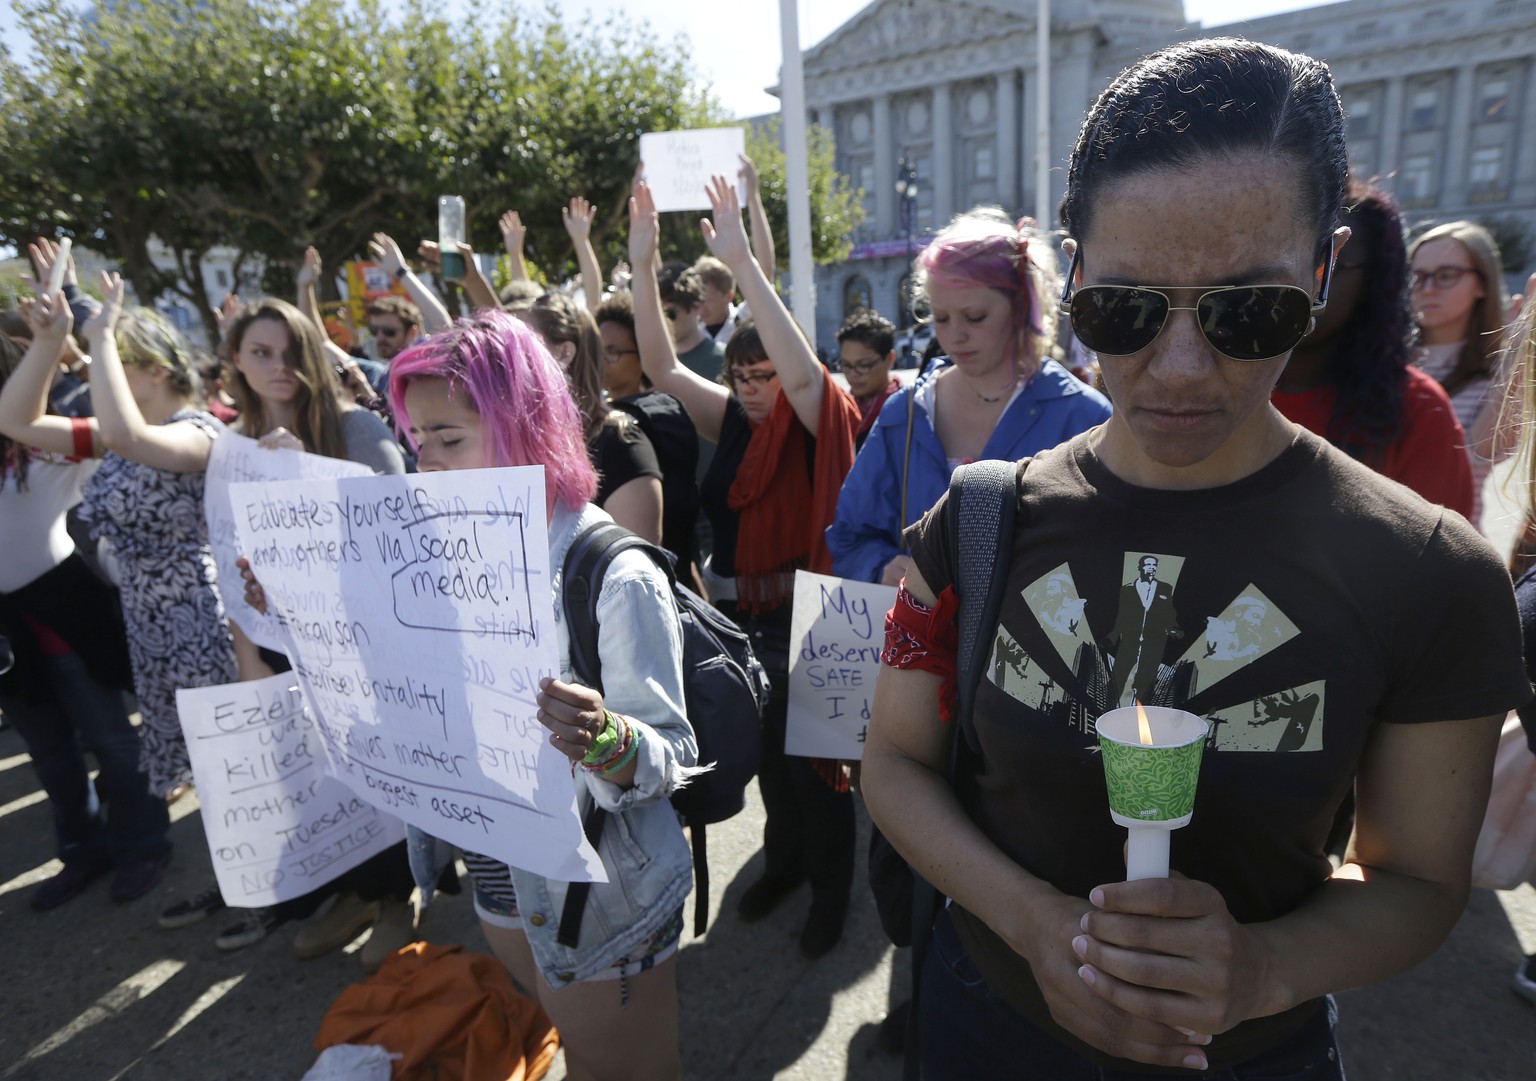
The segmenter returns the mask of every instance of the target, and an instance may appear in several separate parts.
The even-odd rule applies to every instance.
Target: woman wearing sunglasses
[[[1444,940],[1463,908],[1500,717],[1528,697],[1511,585],[1497,557],[1460,516],[1428,503],[1283,418],[1269,401],[1276,381],[1327,296],[1332,263],[1349,232],[1336,226],[1346,177],[1343,113],[1326,66],[1307,57],[1232,38],[1181,43],[1145,57],[1114,79],[1087,115],[1071,160],[1063,215],[1073,262],[1062,304],[1084,344],[1098,353],[1114,414],[1105,424],[1037,456],[1021,475],[1020,511],[998,626],[980,643],[986,665],[952,781],[946,778],[953,728],[940,722],[940,695],[953,693],[956,602],[940,504],[912,533],[913,567],[892,611],[862,773],[871,817],[915,870],[948,896],[923,957],[919,1036],[925,1078],[1147,1076],[1183,1068],[1225,1078],[1342,1078],[1330,992],[1386,978],[1422,960]],[[1094,720],[1133,698],[1195,713],[1209,724],[1192,822],[1172,835],[1171,877],[1126,882],[1125,832],[1111,821]],[[1342,867],[1333,869],[1323,847],[1339,805],[1353,786],[1358,820]],[[1069,601],[1080,619],[1055,620]]]
[[[831,571],[823,535],[850,464],[859,417],[857,406],[820,363],[748,247],[734,185],[718,176],[709,187],[713,218],[700,224],[710,252],[732,271],[756,320],[739,324],[726,346],[727,387],[697,374],[680,362],[663,321],[661,296],[656,279],[658,228],[653,198],[645,183],[637,183],[631,204],[629,248],[634,277],[635,327],[645,373],[656,389],[681,400],[702,437],[717,446],[700,486],[700,504],[713,529],[714,545],[706,575],[712,602],[751,635],[755,652],[769,674],[773,689],[763,716],[762,760],[758,778],[766,813],[764,875],[743,893],[737,912],[745,920],[761,919],[806,880],[811,884],[812,905],[800,939],[801,953],[813,959],[827,953],[840,938],[851,890],[855,837],[853,798],[840,765],[784,755],[791,604],[795,570]]]
[[[1410,248],[1410,283],[1414,316],[1420,331],[1421,347],[1415,363],[1444,387],[1467,434],[1484,429],[1498,407],[1493,389],[1498,357],[1503,349],[1506,318],[1503,268],[1497,243],[1483,226],[1465,220],[1441,225],[1420,236]],[[1474,508],[1469,520],[1480,525],[1483,485],[1492,466],[1489,445],[1467,444],[1474,482]]]
[[[1339,221],[1352,230],[1334,265],[1330,301],[1313,329],[1293,351],[1271,399],[1280,412],[1385,475],[1406,485],[1428,499],[1473,519],[1474,494],[1470,464],[1464,449],[1467,439],[1443,389],[1432,377],[1410,364],[1416,335],[1410,305],[1406,245],[1401,218],[1390,197],[1370,184],[1352,180]]]
[[[914,263],[914,300],[927,303],[943,358],[910,388],[899,391],[883,408],[844,485],[827,539],[838,576],[896,585],[911,565],[901,536],[945,491],[955,466],[984,458],[1014,460],[1053,446],[1105,420],[1111,411],[1106,399],[1049,358],[1057,320],[1052,301],[1057,287],[1056,261],[1029,223],[1013,224],[996,209],[979,208],[958,217],[936,236]]]

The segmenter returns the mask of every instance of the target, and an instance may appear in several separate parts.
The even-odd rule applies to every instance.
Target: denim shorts
[[[988,986],[961,943],[947,912],[940,912],[924,964],[918,1024],[923,1081],[960,1081],[983,1077],[1007,1077],[1016,1081],[1165,1081],[1170,1075],[1102,1068],[1023,1019]],[[1233,1067],[1201,1074],[1190,1071],[1182,1075],[1213,1081],[1346,1081],[1335,1037],[1337,1006],[1330,995],[1292,1037],[1281,1045]]]

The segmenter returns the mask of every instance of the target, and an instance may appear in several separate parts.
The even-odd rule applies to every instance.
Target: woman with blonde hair
[[[1414,315],[1422,342],[1415,364],[1438,381],[1449,396],[1459,421],[1468,435],[1484,427],[1477,422],[1487,410],[1497,411],[1494,386],[1498,358],[1503,347],[1506,318],[1503,266],[1497,243],[1485,227],[1466,220],[1439,225],[1420,236],[1410,248],[1410,282]],[[1472,465],[1474,492],[1473,525],[1480,525],[1483,485],[1492,465],[1490,441],[1471,440],[1467,449]]]

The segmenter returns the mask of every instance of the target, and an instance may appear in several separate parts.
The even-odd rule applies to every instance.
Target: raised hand
[[[423,239],[418,245],[417,254],[427,268],[435,272],[441,269],[441,253],[439,244],[435,241]]]
[[[305,250],[300,268],[296,276],[296,284],[298,289],[302,291],[315,286],[320,276],[322,268],[322,262],[318,250],[313,246],[309,246]]]
[[[382,231],[374,234],[368,245],[369,250],[384,272],[392,278],[396,277],[405,265],[401,250],[393,239]]]
[[[111,334],[122,311],[125,290],[123,281],[120,275],[103,271],[100,276],[100,285],[103,303],[81,330],[93,348],[103,335]]]
[[[28,245],[28,252],[34,275],[34,282],[38,292],[42,292],[49,280],[61,246],[50,238],[41,238]],[[67,256],[62,281],[62,285],[77,285],[77,278],[72,252]]]
[[[654,267],[657,259],[659,244],[659,221],[653,197],[647,184],[643,181],[636,181],[629,204],[630,223],[628,242],[629,259],[633,267],[645,269]]]
[[[73,322],[71,310],[60,293],[51,297],[44,294],[32,299],[21,300],[19,308],[20,312],[33,334],[33,340],[49,339],[61,342],[70,332]]]
[[[498,222],[506,253],[510,258],[517,259],[522,258],[526,233],[526,229],[517,211],[510,210],[503,213]]]
[[[568,207],[562,208],[562,222],[573,243],[579,245],[590,240],[591,227],[595,216],[595,211],[592,205],[586,198],[578,196],[571,199]]]
[[[706,187],[712,210],[712,219],[701,219],[700,226],[705,242],[711,253],[734,271],[753,258],[744,228],[741,209],[734,185],[725,176],[715,175]]]
[[[738,172],[738,176],[743,182],[747,200],[752,201],[760,198],[760,179],[757,167],[748,156],[743,153],[739,157],[742,164]]]
[[[226,341],[242,309],[242,304],[237,296],[233,293],[227,293],[219,307],[212,309],[219,333],[220,341]]]

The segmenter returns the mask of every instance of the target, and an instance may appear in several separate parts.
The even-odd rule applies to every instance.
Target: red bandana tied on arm
[[[816,435],[815,463],[807,470],[805,431],[788,399],[780,392],[766,420],[755,428],[727,500],[740,517],[735,563],[738,604],[754,613],[774,609],[792,598],[795,569],[831,573],[831,560],[824,533],[833,520],[842,483],[852,466],[854,435],[860,424],[860,412],[853,398],[838,386],[823,367],[824,390]]]

